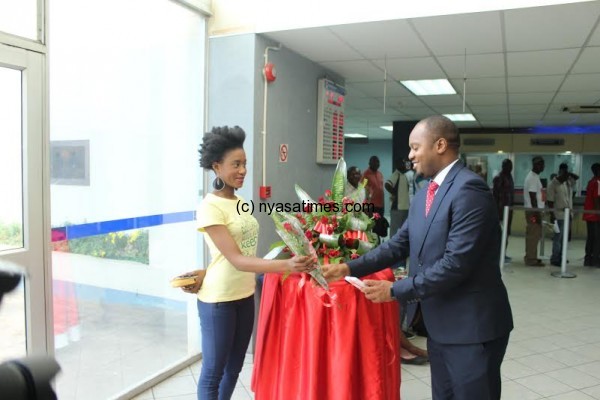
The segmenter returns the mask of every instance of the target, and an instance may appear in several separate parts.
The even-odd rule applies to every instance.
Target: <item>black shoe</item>
[[[401,358],[401,362],[402,364],[419,365],[423,365],[429,362],[428,358],[421,356],[417,356],[413,358]]]

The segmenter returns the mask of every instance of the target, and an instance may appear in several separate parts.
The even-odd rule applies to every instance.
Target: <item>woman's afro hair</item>
[[[200,158],[199,162],[201,167],[205,169],[212,169],[213,163],[222,161],[224,156],[228,151],[240,148],[243,148],[243,144],[245,139],[245,133],[243,129],[238,126],[230,128],[227,125],[222,127],[213,127],[211,131],[204,134],[202,143],[199,150]]]

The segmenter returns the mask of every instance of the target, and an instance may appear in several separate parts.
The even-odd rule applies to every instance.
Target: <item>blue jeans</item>
[[[244,299],[234,301],[217,303],[206,303],[198,300],[197,304],[201,327],[202,343],[202,365],[200,377],[198,383],[198,400],[230,400],[235,388],[239,374],[242,368],[245,356],[253,330],[254,318],[254,295]]]
[[[556,219],[560,232],[558,233],[554,233],[552,247],[551,264],[556,265],[561,265],[562,257],[563,229],[564,231],[564,220],[560,220]]]

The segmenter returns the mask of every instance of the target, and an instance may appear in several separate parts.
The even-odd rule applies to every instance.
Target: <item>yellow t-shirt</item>
[[[245,213],[240,209],[241,214],[238,214],[238,202],[245,202],[242,198],[237,195],[237,199],[226,199],[209,193],[200,204],[197,210],[196,217],[198,230],[203,233],[211,255],[211,261],[207,269],[203,283],[198,294],[199,300],[209,303],[214,303],[238,300],[251,296],[255,289],[255,274],[251,272],[243,272],[238,270],[225,258],[205,231],[205,227],[216,225],[225,225],[233,238],[238,245],[242,254],[246,256],[255,256],[257,247],[259,226],[257,221],[249,212]]]

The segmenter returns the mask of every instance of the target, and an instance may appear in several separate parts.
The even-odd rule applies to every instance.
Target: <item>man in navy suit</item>
[[[365,296],[375,302],[396,300],[409,305],[408,316],[414,316],[418,305],[428,332],[427,345],[430,359],[433,400],[498,400],[501,396],[501,382],[500,369],[513,325],[511,309],[499,269],[500,243],[500,226],[492,194],[483,179],[471,171],[459,160],[459,134],[455,124],[444,116],[432,116],[419,122],[409,136],[410,154],[416,173],[431,179],[430,183],[416,194],[410,206],[408,219],[391,239],[361,257],[346,264],[327,265],[323,267],[326,279],[335,280],[347,275],[364,276],[394,264],[399,260],[410,257],[409,277],[392,283],[388,281],[366,280]]]

